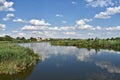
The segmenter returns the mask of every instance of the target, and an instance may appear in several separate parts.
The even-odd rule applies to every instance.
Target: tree
[[[20,37],[17,37],[16,40],[20,40]]]
[[[2,37],[0,37],[0,41],[4,41],[4,38]]]
[[[5,42],[6,41],[12,41],[13,39],[13,38],[7,35],[4,37]]]
[[[21,37],[20,40],[25,41],[26,40],[25,37]]]
[[[36,38],[30,37],[30,41],[37,41]]]

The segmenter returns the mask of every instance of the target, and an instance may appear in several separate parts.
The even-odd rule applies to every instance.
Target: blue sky
[[[120,0],[28,0],[0,0],[0,36],[9,35],[13,37],[27,37],[25,38],[34,37],[53,38],[94,38],[96,37],[103,38],[120,37]]]

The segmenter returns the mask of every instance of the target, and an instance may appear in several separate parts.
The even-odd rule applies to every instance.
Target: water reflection
[[[113,73],[120,73],[120,66],[118,67],[112,64],[111,62],[104,61],[102,62],[97,62],[96,65],[103,69],[107,69],[108,72]]]
[[[44,60],[51,57],[53,55],[59,55],[57,54],[64,55],[71,55],[76,56],[77,59],[81,61],[88,62],[93,62],[97,65],[98,66],[102,68],[104,68],[108,70],[110,72],[120,73],[120,67],[116,67],[115,64],[113,67],[113,64],[111,62],[107,61],[98,62],[94,62],[95,60],[92,60],[94,59],[90,56],[96,55],[94,56],[99,56],[106,53],[109,54],[120,54],[120,52],[118,52],[111,50],[102,50],[90,49],[92,50],[88,49],[86,49],[82,48],[84,49],[79,49],[75,47],[71,46],[68,47],[64,46],[60,47],[62,46],[52,46],[48,43],[38,43],[40,44],[36,43],[30,43],[26,44],[22,44],[20,45],[24,45],[24,46],[32,48],[35,52],[41,55],[42,55],[43,60]],[[57,65],[59,65],[58,63]]]
[[[50,44],[46,43],[38,43],[40,44],[36,43],[30,43],[32,44],[27,43],[29,44],[20,44],[20,45],[31,48],[37,53],[41,55],[42,55],[43,60],[44,60],[51,57],[53,55],[59,55],[57,54],[64,55],[74,55],[74,54],[79,52],[79,49],[76,49],[76,47],[71,47],[73,46],[69,47],[63,46],[64,47],[58,46],[51,46]]]
[[[95,54],[96,54],[95,51],[94,49],[93,51],[93,49],[89,51],[85,49],[80,49],[78,54],[76,54],[76,58],[81,61],[86,61],[84,62],[89,61],[90,61],[90,57]]]
[[[88,74],[85,80],[119,80],[120,77],[115,78],[115,77],[112,73],[111,77],[110,74],[104,73],[90,73],[92,74]]]
[[[42,63],[37,64],[40,65],[36,67],[34,73],[31,74],[40,74],[37,76],[36,77],[39,78],[35,80],[39,80],[40,76],[41,76],[41,79],[44,80],[50,79],[53,80],[114,80],[120,80],[120,63],[119,65],[120,57],[120,52],[118,52],[111,50],[105,50],[101,49],[97,50],[91,49],[84,49],[86,48],[79,49],[75,47],[71,46],[52,46],[48,43],[29,43],[25,44],[19,44],[23,46],[32,48],[34,51],[40,55],[42,55],[43,60]],[[33,76],[30,76],[30,78],[31,80],[31,77],[35,77]],[[43,76],[49,76],[47,77],[42,77]],[[39,71],[40,69],[40,72],[35,72],[38,71]],[[57,77],[53,77],[53,75],[55,76]],[[51,73],[48,75],[46,74]],[[29,80],[28,78],[27,80]],[[45,69],[47,70],[44,70]],[[62,71],[64,72],[61,72]]]

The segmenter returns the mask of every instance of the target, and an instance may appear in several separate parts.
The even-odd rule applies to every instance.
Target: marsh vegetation
[[[34,53],[34,51],[28,48],[22,47],[14,43],[6,42],[0,42],[0,74],[15,74],[22,71],[23,70],[28,68],[28,67],[36,64],[39,58],[39,57],[38,55]]]
[[[83,48],[94,49],[106,49],[120,51],[120,38],[114,38],[108,39],[110,38],[106,39],[100,39],[97,38],[93,39],[55,39],[51,41],[52,46],[53,45],[68,46],[75,46],[79,48]]]

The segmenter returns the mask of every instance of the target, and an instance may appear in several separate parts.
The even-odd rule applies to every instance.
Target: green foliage
[[[80,39],[72,40],[73,39],[69,40],[71,39],[67,40],[63,39],[64,40],[60,39],[62,40],[55,40],[51,41],[51,44],[54,45],[69,46],[75,46],[79,48],[91,48],[98,49],[96,48],[100,49],[98,48],[105,49],[112,49],[118,51],[120,51],[120,38],[116,38],[106,39],[101,39],[95,38],[97,39],[83,39],[85,40]]]
[[[21,37],[13,38],[7,35],[3,36],[5,37],[0,37],[0,41],[7,41],[16,42],[23,43],[32,42],[36,42],[37,40],[37,39],[32,37],[29,39],[24,38],[26,37]]]
[[[15,40],[11,37],[7,35],[4,37],[0,37],[0,41],[12,41]]]
[[[33,50],[29,49],[30,48],[25,48],[15,44],[15,43],[4,42],[0,42],[0,73],[3,74],[3,73],[6,74],[16,74],[16,73],[21,71],[22,70],[23,70],[32,65],[33,65],[38,61],[39,57],[37,54],[34,54]]]

